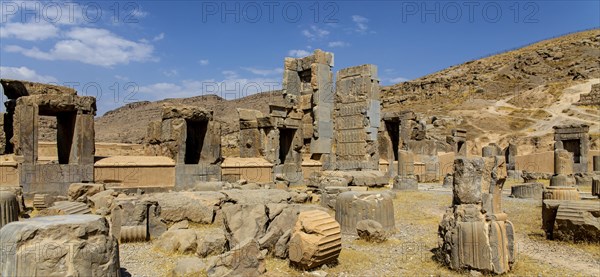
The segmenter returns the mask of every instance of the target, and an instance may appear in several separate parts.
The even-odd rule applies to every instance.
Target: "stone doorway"
[[[208,128],[208,121],[201,121],[187,120],[186,118],[186,144],[184,160],[184,164],[197,164],[200,162],[205,138]]]

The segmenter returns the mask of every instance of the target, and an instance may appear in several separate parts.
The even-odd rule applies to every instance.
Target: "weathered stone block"
[[[394,178],[393,189],[397,190],[410,191],[418,191],[418,182],[416,177],[414,176],[395,176]]]
[[[337,196],[341,193],[343,192],[347,192],[351,190],[349,187],[345,186],[326,186],[328,187],[323,187],[321,190],[321,195],[320,202],[321,206],[332,209],[335,209]]]
[[[562,240],[577,241],[596,242],[600,241],[600,202],[596,201],[570,201],[559,205],[555,218],[554,237]]]
[[[289,258],[291,263],[296,267],[307,270],[336,261],[341,251],[341,242],[340,225],[330,216],[326,212],[318,210],[301,212],[298,216],[295,227],[289,242]]]
[[[260,250],[258,243],[255,239],[246,239],[237,246],[225,253],[210,259],[208,263],[207,274],[210,277],[225,276],[247,276],[251,277],[255,276],[259,276],[266,271],[264,257]]]
[[[578,193],[577,188],[573,187],[561,186],[549,186],[544,189],[543,194],[543,199],[556,200],[579,200],[580,198],[579,191]]]
[[[573,155],[569,151],[562,149],[558,149],[554,151],[554,173],[557,174],[563,174],[567,175],[573,173]]]
[[[383,242],[388,239],[389,233],[383,229],[383,226],[379,222],[372,220],[362,220],[357,223],[357,230],[358,236],[362,239],[366,241],[373,242]]]
[[[524,183],[526,184],[514,185],[511,188],[511,196],[516,198],[520,198],[541,199],[542,197],[543,192],[544,188],[544,185],[540,183]]]
[[[0,230],[0,241],[7,245],[13,245],[10,251],[3,254],[4,258],[1,264],[2,276],[119,276],[119,260],[117,239],[110,234],[109,224],[105,218],[97,215],[70,215],[64,216],[38,217],[26,221],[9,223]],[[50,250],[40,255],[40,249]]]
[[[472,204],[481,203],[482,176],[484,164],[482,158],[475,158],[471,159],[462,157],[458,157],[454,162],[453,189],[453,204]]]
[[[359,221],[369,219],[377,221],[383,226],[386,231],[395,232],[395,224],[393,202],[390,194],[377,192],[344,192],[339,194],[336,200],[335,216],[336,221],[340,223],[343,234],[356,234],[356,225]]]
[[[101,191],[105,191],[105,187],[104,184],[84,183],[74,183],[69,186],[68,195],[70,201],[77,201],[80,197],[85,196],[86,198],[95,194]]]

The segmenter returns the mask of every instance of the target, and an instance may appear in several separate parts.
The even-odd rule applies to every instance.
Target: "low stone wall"
[[[323,165],[320,161],[310,160],[305,160],[302,162],[302,166],[303,176],[304,180],[308,180],[310,177],[312,173],[322,171]]]
[[[547,173],[554,174],[554,151],[547,151],[545,152],[535,153],[527,155],[522,155],[516,156],[516,170],[531,172],[543,173]],[[593,168],[592,157],[596,155],[600,155],[600,150],[590,150],[588,153],[588,172],[592,172]]]
[[[226,158],[221,165],[221,172],[223,181],[233,182],[242,179],[249,181],[247,182],[262,183],[273,182],[272,168],[273,170],[273,164],[262,158]]]
[[[142,144],[109,143],[95,143],[95,156],[101,156],[105,157],[114,156],[145,156],[144,147]],[[41,157],[54,157],[54,159],[57,159],[57,149],[56,142],[38,142],[38,155]]]
[[[101,159],[96,162],[94,166],[94,181],[98,183],[104,183],[108,186],[115,186],[127,188],[136,187],[173,187],[175,180],[175,164],[173,160],[167,157],[147,156],[114,156]]]

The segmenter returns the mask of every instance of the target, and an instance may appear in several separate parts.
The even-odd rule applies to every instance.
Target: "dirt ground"
[[[343,248],[337,265],[318,269],[327,272],[329,276],[454,276],[469,275],[471,272],[458,272],[452,271],[435,261],[433,251],[438,245],[437,229],[446,208],[450,206],[452,197],[451,190],[442,188],[437,184],[432,185],[420,185],[420,192],[398,192],[394,204],[397,232],[385,243],[368,243],[351,236],[343,236]],[[553,241],[546,240],[541,229],[541,201],[508,198],[509,188],[505,188],[503,207],[516,228],[517,262],[508,276],[600,276],[600,244]],[[167,276],[177,260],[186,256],[165,254],[153,249],[151,242],[124,244],[120,246],[120,260],[124,276]],[[311,276],[311,272],[303,272],[291,269],[286,261],[271,257],[267,257],[266,262],[267,271],[266,276]],[[218,226],[194,226],[203,232],[209,232]]]

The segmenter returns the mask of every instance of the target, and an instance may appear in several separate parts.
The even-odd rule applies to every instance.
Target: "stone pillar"
[[[402,190],[418,190],[418,182],[416,177],[414,174],[414,155],[411,151],[399,150],[398,153],[398,175],[394,179],[393,189]]]
[[[451,268],[457,270],[471,269],[489,273],[501,274],[509,271],[516,259],[515,253],[514,230],[513,224],[507,220],[508,216],[502,212],[501,201],[502,186],[506,176],[500,174],[498,170],[489,171],[484,169],[485,165],[482,158],[469,159],[461,157],[454,160],[453,200],[452,207],[448,208],[444,217],[438,228],[440,240],[438,258]],[[482,192],[482,179],[499,180],[486,192]],[[494,176],[482,176],[490,174]]]
[[[334,118],[335,139],[334,144],[336,169],[341,170],[379,170],[379,157],[377,136],[380,125],[380,117],[379,83],[376,66],[369,64],[342,69],[337,73]]]
[[[411,152],[402,150],[398,150],[398,175],[403,177],[410,176],[414,175],[414,154]]]
[[[38,109],[37,105],[18,104],[16,114],[19,129],[18,132],[19,143],[15,154],[23,156],[23,162],[29,164],[33,164],[37,162],[38,156]]]
[[[595,155],[597,156],[593,156],[593,171],[596,172],[600,172],[600,155]]]
[[[573,156],[569,151],[562,149],[558,149],[554,151],[554,170],[555,174],[562,174],[566,175],[574,173],[573,172]]]

